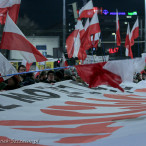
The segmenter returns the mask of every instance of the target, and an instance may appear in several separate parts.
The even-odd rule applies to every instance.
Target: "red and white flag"
[[[86,22],[84,27],[85,31],[86,31],[90,24],[89,17]]]
[[[78,57],[79,50],[81,45],[80,35],[79,31],[78,34],[75,40],[74,46],[74,50],[73,57]]]
[[[117,88],[123,92],[124,90],[118,85],[122,83],[122,80],[120,76],[103,68],[106,63],[107,62],[101,62],[103,63],[89,64],[85,65],[81,65],[75,66],[77,70],[78,74],[81,78],[81,79],[87,83],[88,83],[90,88],[92,87],[96,87],[100,85],[109,85],[115,88]]]
[[[91,36],[92,46],[93,48],[97,48],[98,47],[98,43],[100,38],[100,33],[96,33],[95,35]]]
[[[140,72],[144,69],[145,63],[145,59],[143,58],[137,58],[135,59],[130,59],[122,60],[118,60],[108,61],[103,68],[121,77],[123,83],[124,82],[133,82],[133,76],[135,72]]]
[[[80,9],[79,13],[79,17],[80,19],[83,18],[92,18],[94,14],[93,4],[92,0],[90,0],[87,4]]]
[[[92,47],[95,48],[99,47],[98,46],[98,44],[100,37],[101,32],[97,33],[91,36]]]
[[[25,60],[29,63],[36,62],[40,62],[47,61],[47,57],[46,59],[33,45],[29,42],[21,31],[16,25],[13,21],[9,16],[8,14],[7,16],[6,23],[5,25],[3,34],[1,43],[0,47],[1,49],[14,50],[19,51]]]
[[[67,50],[68,58],[72,58],[74,51],[74,41],[77,36],[79,30],[76,28],[75,29],[71,34],[70,34],[66,40],[66,46]]]
[[[16,74],[17,72],[18,71],[14,68],[15,67],[11,65],[13,64],[10,64],[8,60],[0,53],[0,67],[1,65],[0,70],[0,76],[3,76],[11,74]],[[2,77],[0,78],[0,82],[4,82],[2,81],[6,80],[12,76],[8,76],[6,77]]]
[[[73,57],[76,57],[81,58],[79,57],[77,56],[81,56],[79,54],[81,53],[82,54],[80,47],[81,47],[81,41],[85,33],[85,30],[82,24],[81,20],[77,20],[79,21],[77,27],[78,31],[79,30],[76,39],[75,37],[74,46],[74,52]]]
[[[99,22],[97,13],[95,13],[90,23],[90,25],[87,29],[82,39],[81,45],[83,49],[84,48],[86,50],[90,49],[92,46],[91,36],[96,34],[97,36],[100,34],[97,34],[101,32]]]
[[[117,46],[120,46],[121,44],[120,30],[119,19],[118,14],[118,10],[116,13],[116,36]]]
[[[129,22],[128,24],[127,31],[125,43],[126,52],[125,53],[126,56],[131,56],[129,57],[133,58],[133,55],[131,47],[131,36]]]
[[[131,31],[131,46],[135,45],[134,44],[134,40],[138,38],[139,36],[139,24],[138,17]]]
[[[9,13],[9,15],[14,22],[16,23],[17,22],[20,6],[21,0],[0,0],[0,22],[1,24],[5,24],[7,13]]]
[[[75,29],[69,36],[66,41],[67,50],[68,56],[68,58],[72,58],[74,53],[75,45],[75,41],[76,43],[78,33],[80,33],[81,38],[82,38],[85,32],[84,28],[82,24],[81,20],[78,20],[77,25],[76,23]]]

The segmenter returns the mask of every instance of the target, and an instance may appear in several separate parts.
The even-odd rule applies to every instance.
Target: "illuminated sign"
[[[92,8],[94,9],[94,14],[96,11],[101,14],[103,13],[102,7],[100,8],[96,7]]]
[[[103,10],[103,14],[107,15],[109,12],[108,10]]]
[[[118,15],[126,15],[126,12],[119,12],[118,11]],[[117,13],[117,12],[110,12],[110,15],[116,15]]]
[[[137,15],[137,11],[133,11],[135,12],[128,12],[129,17],[130,16]]]
[[[119,50],[119,48],[117,47],[115,48],[109,48],[109,54],[113,54],[118,52]]]
[[[135,12],[128,12],[128,14],[125,12],[119,12],[118,11],[118,15],[129,15],[130,16],[137,15],[137,11],[133,11]],[[101,12],[105,15],[109,15],[107,14],[112,15],[116,15],[117,13],[117,12],[110,12],[106,9],[105,9]]]

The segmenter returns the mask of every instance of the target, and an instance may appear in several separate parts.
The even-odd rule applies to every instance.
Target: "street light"
[[[66,39],[66,0],[63,0],[63,51],[65,51]]]
[[[146,53],[146,0],[145,1],[145,26],[144,30],[145,36],[145,42],[144,53]]]

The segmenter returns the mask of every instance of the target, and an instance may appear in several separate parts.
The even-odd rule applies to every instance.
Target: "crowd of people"
[[[143,80],[146,80],[146,69],[145,69],[140,73],[135,73],[134,75],[133,82],[136,83],[137,83]]]
[[[52,85],[56,83],[57,82],[68,80],[72,80],[82,82],[80,83],[84,83],[80,77],[78,77],[76,70],[74,67],[67,69],[63,69],[52,71],[54,70],[44,71],[41,72],[37,75],[35,75],[35,74],[31,72],[27,73],[23,73],[26,72],[26,67],[24,65],[20,65],[18,68],[18,73],[20,73],[20,75],[16,75],[11,77],[5,81],[0,83],[0,91],[3,91],[16,89],[21,87],[26,86],[33,84],[42,82],[45,83],[52,84]],[[145,69],[140,73],[135,73],[134,75],[133,82],[136,83],[137,83],[143,80],[146,80],[146,69]]]
[[[54,84],[57,82],[58,82],[66,80],[76,80],[77,74],[76,70],[73,68],[67,69],[63,69],[52,71],[54,70],[44,71],[41,72],[37,75],[36,75],[33,73],[23,73],[26,72],[26,67],[24,65],[20,65],[18,68],[18,73],[20,73],[20,75],[16,75],[11,77],[5,81],[0,83],[0,91],[11,90],[16,89],[21,87],[26,86],[33,84],[42,82],[44,83],[48,83],[53,85]]]

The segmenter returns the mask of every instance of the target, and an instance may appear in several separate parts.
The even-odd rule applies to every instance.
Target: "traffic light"
[[[57,61],[57,67],[60,67],[60,62],[62,61],[58,60]]]

